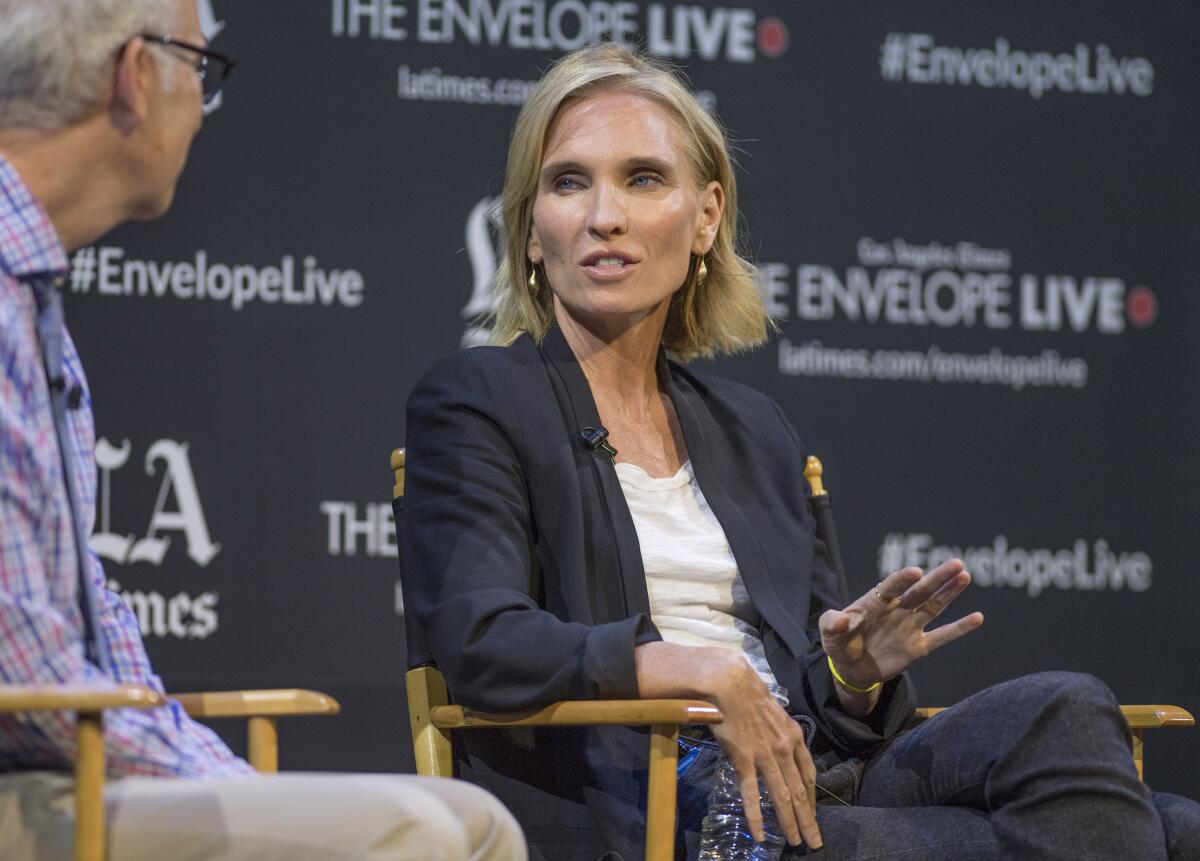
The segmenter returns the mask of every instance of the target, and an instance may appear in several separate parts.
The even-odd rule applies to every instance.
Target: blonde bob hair
[[[767,337],[769,319],[756,285],[757,269],[737,253],[737,206],[736,183],[724,132],[675,73],[653,61],[611,42],[580,49],[561,58],[537,83],[517,118],[510,145],[501,205],[505,250],[492,288],[496,303],[491,342],[507,345],[526,332],[540,341],[554,321],[553,297],[543,273],[537,272],[526,254],[548,129],[566,104],[601,92],[620,91],[647,97],[664,106],[677,120],[683,132],[690,169],[700,189],[715,179],[723,188],[726,204],[712,249],[704,258],[708,276],[701,282],[697,277],[700,259],[692,255],[686,279],[672,299],[662,339],[669,354],[683,361],[744,350],[761,344]]]

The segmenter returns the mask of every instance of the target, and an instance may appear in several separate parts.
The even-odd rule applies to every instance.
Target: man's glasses
[[[221,91],[230,73],[235,65],[235,60],[227,55],[177,39],[170,35],[142,33],[140,36],[149,43],[183,50],[195,55],[196,59],[193,64],[202,86],[204,105],[211,105]]]

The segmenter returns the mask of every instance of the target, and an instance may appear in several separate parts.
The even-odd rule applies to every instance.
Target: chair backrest
[[[406,695],[416,771],[423,776],[453,777],[452,752],[449,735],[432,725],[432,708],[450,703],[444,679],[434,665],[433,658],[420,627],[410,613],[411,602],[407,578],[404,574],[404,500],[406,453],[404,448],[397,448],[391,453],[390,462],[394,474],[393,507],[401,573],[401,586],[405,607],[404,622],[407,652]]]
[[[391,453],[390,462],[394,476],[393,497],[392,504],[395,524],[400,570],[400,583],[404,606],[404,622],[407,659],[407,667],[410,669],[433,664],[433,657],[422,630],[412,617],[410,609],[412,605],[409,583],[410,579],[404,575],[404,497],[406,452],[402,446]]]
[[[824,482],[823,473],[823,465],[818,457],[810,455],[806,460],[804,474],[810,486],[810,508],[816,522],[816,531],[819,538],[824,542],[831,562],[838,576],[839,588],[843,601],[848,604],[850,599],[847,577],[833,518],[832,501]]]

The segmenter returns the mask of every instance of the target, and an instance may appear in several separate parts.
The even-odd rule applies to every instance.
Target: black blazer
[[[579,429],[601,425],[588,383],[560,330],[552,327],[540,345],[526,335],[507,348],[472,348],[439,360],[420,381],[408,400],[406,495],[398,512],[410,625],[416,622],[457,703],[494,711],[534,708],[561,699],[637,698],[633,647],[661,637],[652,623],[638,538],[610,457],[581,443]],[[867,724],[842,713],[816,630],[823,610],[847,604],[808,509],[804,446],[774,401],[741,384],[697,373],[661,358],[658,371],[675,406],[697,482],[726,535],[753,605],[761,615],[759,630],[771,668],[790,696],[790,710],[810,717],[818,727],[813,750],[823,766],[847,757],[865,758],[902,729],[916,702],[906,676],[889,682]],[[637,810],[639,770],[645,770],[645,736],[619,730],[530,734],[521,739],[494,733],[460,733],[456,740],[460,773],[489,787],[508,803],[525,826],[538,858],[543,837],[561,837],[580,812],[552,814],[555,801],[586,804],[598,818],[605,845],[635,858],[644,825]],[[544,857],[576,857],[562,844]],[[410,666],[426,658],[417,648],[410,656]]]

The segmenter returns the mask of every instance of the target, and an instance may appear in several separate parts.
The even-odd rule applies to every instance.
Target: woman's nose
[[[593,188],[590,210],[588,214],[588,229],[591,234],[599,238],[604,238],[625,233],[628,225],[626,202],[621,191],[605,183],[597,183]]]

